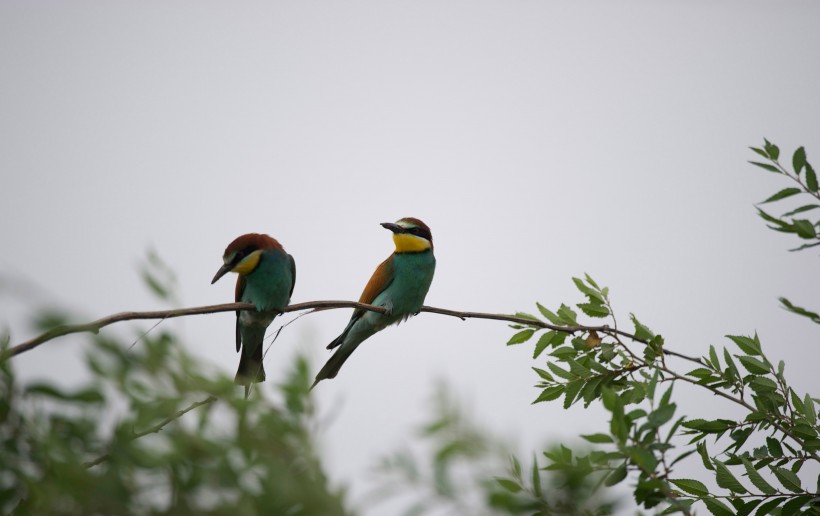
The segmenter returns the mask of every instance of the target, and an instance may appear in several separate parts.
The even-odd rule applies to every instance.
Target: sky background
[[[143,287],[137,269],[152,248],[175,270],[184,307],[232,301],[232,280],[209,284],[228,242],[244,232],[264,232],[276,237],[296,259],[298,274],[293,300],[356,299],[373,270],[392,250],[392,239],[379,223],[415,215],[432,227],[438,266],[426,304],[451,309],[506,313],[581,301],[570,279],[586,272],[608,287],[622,325],[631,311],[665,338],[669,348],[694,356],[728,343],[723,335],[758,333],[772,360],[784,360],[796,390],[816,393],[817,326],[778,309],[777,296],[817,309],[817,252],[787,253],[796,240],[765,229],[752,206],[786,185],[782,179],[745,163],[766,136],[787,155],[803,144],[817,169],[820,152],[820,3],[813,1],[521,1],[65,2],[4,0],[0,6],[0,323],[10,325],[13,344],[34,335],[26,316],[44,303],[70,307],[81,321],[121,311],[166,308]],[[504,347],[512,331],[502,323],[423,314],[364,343],[336,378],[317,387],[318,407],[328,423],[320,436],[333,482],[350,487],[351,505],[361,508],[377,459],[412,439],[439,380],[488,428],[504,436],[525,456],[547,443],[607,428],[602,410],[529,404],[536,394],[531,345]],[[265,358],[269,380],[280,378],[294,353],[306,353],[317,370],[330,354],[323,347],[342,331],[351,312],[338,309],[304,317],[287,328]],[[233,348],[233,314],[220,314],[167,323],[180,330],[196,353],[233,374],[238,359]],[[67,338],[14,359],[21,375],[71,381],[79,375],[83,345]],[[691,396],[680,412],[710,418],[733,410],[718,399]]]

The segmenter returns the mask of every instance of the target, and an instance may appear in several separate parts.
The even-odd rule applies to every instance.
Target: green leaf
[[[715,516],[734,516],[735,512],[717,499],[709,497],[704,497],[702,500],[705,505],[710,512]]]
[[[770,157],[773,161],[777,161],[779,157],[779,149],[777,145],[771,143],[766,139],[764,139],[764,148]]]
[[[765,494],[770,495],[774,494],[777,492],[775,488],[768,483],[753,466],[749,460],[744,457],[740,457],[741,460],[746,470],[749,479],[755,487]]]
[[[811,424],[815,423],[817,419],[817,416],[813,400],[808,393],[804,396],[803,405],[803,413]]]
[[[803,145],[795,150],[793,154],[792,161],[793,169],[798,176],[806,164],[806,153]]]
[[[571,381],[566,384],[565,395],[563,407],[564,409],[568,409],[576,399],[579,392],[585,383],[584,379],[576,379],[578,380]]]
[[[749,356],[738,356],[737,358],[741,363],[750,373],[755,374],[765,374],[771,371],[766,364],[759,360]]]
[[[600,293],[584,284],[583,280],[573,277],[572,279],[579,291],[581,291],[585,296],[589,298],[591,302],[597,302],[597,304],[604,304],[604,298],[600,294]]]
[[[790,311],[799,315],[807,317],[816,323],[820,324],[820,314],[806,310],[806,309],[794,305],[786,298],[781,297],[779,300],[783,305],[786,310]]]
[[[576,379],[576,376],[552,363],[553,362],[548,362],[547,365],[552,372],[556,375],[566,380],[572,380]]]
[[[612,418],[610,424],[610,434],[618,439],[621,443],[625,442],[628,435],[629,429],[624,412],[624,404],[620,397],[612,390],[605,387],[602,391],[602,400],[606,409],[612,413]]]
[[[802,512],[803,507],[808,504],[813,500],[813,496],[809,495],[801,496],[792,499],[783,505],[780,514],[782,516],[791,516],[798,513],[803,514],[812,514],[812,512]],[[818,514],[815,511],[814,514]]]
[[[777,478],[786,489],[796,493],[803,491],[799,477],[793,471],[780,467],[773,467],[772,470]]]
[[[760,203],[763,204],[773,202],[787,198],[802,192],[801,188],[793,187],[788,187],[779,191]]]
[[[709,421],[701,419],[695,419],[681,423],[684,427],[700,431],[706,433],[721,433],[735,426],[735,422],[730,420],[718,419]]]
[[[533,462],[531,470],[531,481],[534,493],[538,497],[542,497],[542,488],[541,484],[540,473],[537,462],[537,457],[533,454]]]
[[[806,176],[806,184],[807,188],[810,192],[815,193],[818,191],[818,182],[816,174],[812,166],[807,162],[805,166]]]
[[[761,355],[762,353],[759,341],[750,337],[744,336],[726,335],[726,337],[732,340],[742,351],[748,355]]]
[[[784,212],[783,217],[787,217],[815,209],[820,209],[820,205],[805,205],[785,213]]]
[[[714,345],[710,345],[709,351],[710,361],[715,370],[721,370],[721,365],[717,354]]]
[[[556,335],[556,331],[549,331],[541,335],[536,344],[533,355],[533,359],[537,359],[540,354],[551,344],[553,340]]]
[[[692,479],[669,479],[670,482],[682,490],[690,494],[700,497],[705,496],[709,494],[708,488],[700,481]]]
[[[539,303],[536,303],[538,308],[542,315],[548,319],[552,324],[559,325],[563,324],[560,318],[554,313]]]
[[[542,392],[536,399],[533,404],[541,402],[546,402],[554,400],[560,397],[564,391],[565,388],[564,385],[556,385],[545,388]]]
[[[522,489],[521,485],[517,482],[513,480],[499,477],[494,478],[498,484],[503,488],[508,491],[512,493],[519,493]]]
[[[736,516],[747,516],[763,501],[759,499],[757,500],[752,500],[745,502],[741,507],[736,507],[737,511]]]
[[[777,390],[777,384],[772,380],[766,377],[760,376],[754,376],[748,383],[749,387],[753,389],[754,391],[759,393],[768,392],[773,392]]]
[[[815,451],[820,450],[820,439],[807,439],[803,441],[803,449],[810,451]]]
[[[592,372],[587,368],[582,365],[573,359],[566,359],[567,364],[570,366],[570,371],[574,374],[580,377],[585,378],[592,376]]]
[[[542,369],[534,367],[531,368],[543,379],[549,382],[554,382],[554,378],[546,371]]]
[[[562,304],[560,308],[558,309],[557,314],[564,325],[573,326],[577,325],[577,314],[569,307],[563,304]]]
[[[792,223],[795,229],[798,236],[805,239],[813,239],[817,237],[817,233],[812,222],[808,220],[802,219],[795,219]]]
[[[635,327],[635,335],[638,340],[647,342],[651,340],[655,335],[648,327],[639,322],[634,314],[630,314],[630,317]]]
[[[521,471],[522,471],[521,467],[520,462],[515,456],[510,456],[511,464],[514,476],[517,480],[521,478]]]
[[[762,516],[772,514],[771,510],[778,506],[782,501],[783,503],[784,498],[776,498],[767,501],[761,505],[759,507],[755,513],[755,516]]]
[[[606,479],[605,484],[608,487],[614,486],[624,480],[627,476],[627,472],[626,463],[623,463],[622,465],[615,469],[610,472]]]
[[[718,485],[733,492],[743,494],[748,493],[745,488],[722,462],[713,459],[713,462],[716,468],[716,480]]]
[[[677,406],[673,403],[661,407],[650,413],[647,418],[648,425],[652,428],[658,428],[670,420],[673,416]]]
[[[578,355],[579,351],[571,346],[561,346],[552,351],[549,355],[560,359],[564,359]]]
[[[752,150],[759,155],[767,159],[769,159],[769,155],[762,149],[754,147],[748,147]]]
[[[35,383],[26,388],[27,395],[38,395],[58,399],[64,401],[93,404],[101,403],[105,401],[104,397],[98,390],[91,388],[84,389],[73,392],[62,391],[53,385],[42,383]]]
[[[588,283],[594,288],[600,290],[600,288],[598,285],[591,277],[588,273],[585,273],[585,278]]]
[[[591,317],[600,318],[606,317],[610,315],[610,311],[605,305],[597,303],[592,302],[588,303],[578,303],[576,306],[582,310],[585,314]]]
[[[649,473],[654,471],[658,463],[657,459],[652,452],[644,448],[633,447],[629,452],[629,456],[632,462],[642,469],[645,472]]]
[[[589,442],[597,444],[606,444],[614,442],[611,436],[607,434],[601,433],[597,433],[593,434],[581,435],[582,438]]]
[[[702,460],[704,467],[709,470],[714,470],[714,466],[712,465],[711,460],[709,456],[705,441],[701,441],[696,444],[697,450]]]
[[[508,346],[522,343],[527,341],[531,338],[535,331],[534,329],[527,329],[518,332],[511,337],[507,343]]]
[[[755,161],[749,161],[749,163],[764,169],[765,170],[775,173],[781,174],[782,173],[779,169],[772,165]]]
[[[776,439],[772,437],[766,437],[766,443],[769,454],[773,457],[783,457],[783,451],[780,442]]]

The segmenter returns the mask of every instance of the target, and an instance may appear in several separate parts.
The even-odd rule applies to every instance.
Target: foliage
[[[419,445],[429,451],[429,458],[423,453],[403,448],[384,460],[378,470],[380,481],[378,502],[384,499],[395,502],[400,498],[408,504],[405,514],[439,513],[444,514],[508,514],[512,515],[557,514],[592,515],[611,514],[615,506],[613,499],[595,490],[595,479],[576,468],[546,470],[536,456],[524,465],[500,439],[469,418],[448,392],[447,386],[441,385],[437,391],[431,420],[421,427]],[[572,453],[568,448],[562,446],[551,449],[550,454]],[[507,474],[499,475],[506,469],[510,470]]]
[[[608,318],[612,326],[582,326],[579,332],[568,327],[578,327],[578,313],[564,303],[554,312],[537,303],[541,317],[519,313],[520,317],[558,325],[547,330],[522,324],[512,326],[515,331],[507,345],[534,342],[533,358],[543,360],[535,369],[540,392],[533,403],[561,400],[565,410],[578,403],[601,403],[611,415],[609,428],[582,437],[603,448],[575,458],[569,448],[544,453],[552,469],[605,474],[603,485],[612,486],[632,477],[634,501],[645,508],[662,508],[664,513],[691,513],[693,504],[700,501],[714,515],[820,513],[820,478],[813,480],[805,473],[820,464],[820,427],[817,415],[818,399],[789,387],[783,361],[774,364],[764,352],[759,335],[726,335],[733,345],[719,350],[711,345],[707,355],[696,359],[666,349],[664,339],[630,314],[635,333],[620,331],[607,289],[588,276],[572,279],[586,301],[575,305],[589,318]],[[710,420],[680,415],[672,393],[678,384],[689,384],[708,391],[742,410],[742,417]],[[784,189],[763,202],[773,202],[802,193],[818,198],[816,176],[801,147],[793,155],[794,172],[788,172],[778,161],[779,149],[767,141],[762,149],[752,148],[769,162],[753,164],[788,177],[800,186]],[[792,233],[809,242],[797,250],[820,245],[817,222],[789,217],[818,208],[820,204],[804,205],[777,218],[759,209],[760,215],[778,231]],[[696,453],[703,464],[702,480],[675,477],[673,466]],[[816,314],[782,300],[791,311],[820,323]],[[718,453],[707,449],[707,437],[726,447]],[[672,365],[672,359],[690,361],[695,367],[681,369]],[[525,487],[516,477],[509,486],[514,491]],[[717,488],[706,486],[708,476]]]
[[[160,332],[155,336],[145,335],[133,349],[107,338],[94,338],[86,357],[91,377],[86,384],[68,389],[49,383],[19,384],[7,359],[0,364],[0,463],[4,465],[0,480],[0,510],[5,514],[143,514],[344,514],[339,494],[331,492],[314,452],[308,425],[313,413],[308,397],[308,364],[300,359],[294,365],[289,378],[279,388],[285,407],[277,407],[259,389],[250,400],[241,399],[234,383],[189,355],[171,333]]]
[[[591,443],[603,445],[605,449],[574,458],[570,450],[546,452],[551,469],[606,473],[604,485],[616,485],[632,475],[636,481],[633,493],[637,503],[647,508],[665,505],[666,511],[690,513],[693,502],[702,501],[713,514],[764,514],[777,508],[780,515],[817,508],[818,488],[797,475],[807,462],[819,463],[820,431],[815,400],[809,394],[797,393],[788,385],[782,360],[775,366],[764,353],[758,336],[728,336],[735,346],[719,351],[712,345],[707,356],[687,359],[698,366],[683,373],[666,362],[672,353],[664,348],[664,339],[632,316],[634,334],[613,331],[618,327],[607,291],[588,276],[574,281],[588,301],[577,305],[587,314],[593,313],[584,305],[595,304],[597,314],[608,313],[614,328],[586,329],[575,336],[552,330],[530,333],[525,341],[520,336],[523,327],[517,324],[510,344],[534,340],[534,358],[546,357],[546,367],[534,367],[540,392],[533,403],[561,400],[565,409],[577,404],[601,403],[611,415],[610,427],[600,432],[582,436]],[[678,382],[699,386],[744,409],[744,418],[708,420],[681,416],[672,394]],[[712,476],[719,489],[711,490],[700,480],[673,477],[674,465],[692,454],[699,453],[706,475]],[[576,326],[577,313],[564,304],[555,313],[538,304],[540,312],[552,323]],[[712,437],[727,446],[721,453],[709,453],[705,438]],[[765,435],[765,445],[753,446],[751,437]],[[625,334],[644,348],[636,350],[625,342]],[[679,444],[684,436],[689,442]]]
[[[792,155],[792,169],[790,170],[779,162],[780,148],[764,139],[764,145],[760,147],[751,147],[751,150],[764,158],[766,162],[752,161],[749,162],[767,171],[784,176],[797,185],[783,188],[759,204],[771,203],[788,199],[794,200],[807,198],[810,200],[798,202],[799,206],[788,211],[779,216],[774,216],[758,207],[758,215],[770,224],[767,226],[775,231],[797,235],[804,243],[790,251],[798,251],[820,246],[820,215],[816,210],[820,209],[820,191],[816,172],[808,160],[804,147],[797,148]],[[780,302],[785,309],[809,319],[820,325],[820,314],[795,305],[785,297],[781,297]],[[796,215],[806,216],[814,215],[814,221],[807,218],[795,218]]]
[[[793,234],[807,242],[791,251],[797,251],[814,247],[820,246],[820,217],[815,210],[820,209],[820,192],[816,173],[812,165],[808,162],[804,147],[800,147],[793,152],[791,171],[779,162],[780,150],[777,146],[764,139],[764,145],[760,147],[751,147],[751,150],[764,158],[766,162],[752,161],[749,162],[767,171],[787,177],[794,185],[781,189],[759,204],[771,203],[791,198],[809,198],[808,202],[786,212],[779,216],[774,216],[758,208],[758,214],[769,223],[769,227],[776,231]],[[817,217],[814,221],[804,218],[797,218],[796,215],[806,216],[813,213]]]

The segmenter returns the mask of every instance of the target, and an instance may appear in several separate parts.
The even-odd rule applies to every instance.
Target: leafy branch
[[[795,218],[795,215],[806,213],[820,208],[816,201],[820,201],[820,190],[816,173],[812,166],[807,160],[805,149],[800,147],[794,151],[792,158],[792,170],[787,169],[779,161],[780,149],[775,145],[764,139],[764,147],[750,147],[752,151],[765,158],[767,162],[750,161],[750,163],[770,172],[785,176],[798,185],[784,188],[764,200],[760,204],[770,203],[786,199],[799,195],[809,196],[814,202],[800,206],[785,213],[780,216],[774,216],[758,208],[758,215],[772,225],[767,226],[776,231],[795,234],[800,238],[809,242],[791,250],[795,251],[820,246],[820,219],[813,221],[807,219]]]
[[[699,367],[686,373],[677,371],[666,362],[665,341],[631,314],[636,339],[645,344],[642,350],[634,350],[617,334],[601,334],[596,331],[581,332],[569,339],[568,335],[515,324],[508,346],[535,340],[533,359],[547,356],[546,367],[534,367],[540,392],[533,403],[548,402],[562,398],[565,410],[582,400],[586,406],[598,400],[612,414],[609,432],[582,436],[591,443],[610,446],[611,451],[598,451],[572,459],[572,452],[545,454],[554,468],[603,473],[603,485],[612,486],[624,480],[631,473],[638,476],[634,492],[636,501],[647,508],[666,503],[666,512],[691,513],[691,505],[699,500],[714,514],[748,514],[758,506],[767,510],[780,506],[781,514],[790,514],[812,504],[818,493],[803,487],[797,473],[806,461],[820,462],[820,431],[814,397],[797,395],[787,384],[782,361],[775,367],[764,354],[759,336],[726,336],[739,348],[740,354],[724,349],[722,359],[713,345],[707,355],[697,360]],[[677,405],[671,401],[672,388],[677,381],[700,387],[745,409],[746,417],[736,422],[728,419],[706,420],[675,416]],[[575,305],[588,317],[610,318],[614,327],[618,327],[607,289],[588,276],[572,279],[587,301]],[[714,472],[718,486],[730,493],[714,495],[698,480],[673,478],[674,465],[694,453],[699,453],[707,470]],[[541,316],[553,323],[577,324],[578,312],[563,303],[556,312],[536,303]],[[720,439],[728,434],[731,443],[722,456],[708,454],[704,440],[708,435]],[[750,450],[742,449],[753,433],[771,429],[766,447]],[[760,492],[755,493],[745,487],[731,471],[738,466]],[[681,438],[691,438],[685,450],[674,457],[669,455]],[[758,470],[764,469],[784,487],[778,491]],[[661,383],[671,384],[658,402],[655,391]],[[721,500],[729,500],[735,509],[729,509]]]

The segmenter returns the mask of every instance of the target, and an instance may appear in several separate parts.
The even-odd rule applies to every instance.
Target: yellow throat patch
[[[242,275],[246,275],[252,272],[257,266],[260,260],[262,251],[260,250],[256,250],[250,254],[238,263],[231,271]]]
[[[400,253],[407,252],[420,252],[431,248],[431,243],[425,239],[412,234],[402,233],[394,233],[393,238],[396,248],[396,252]]]

